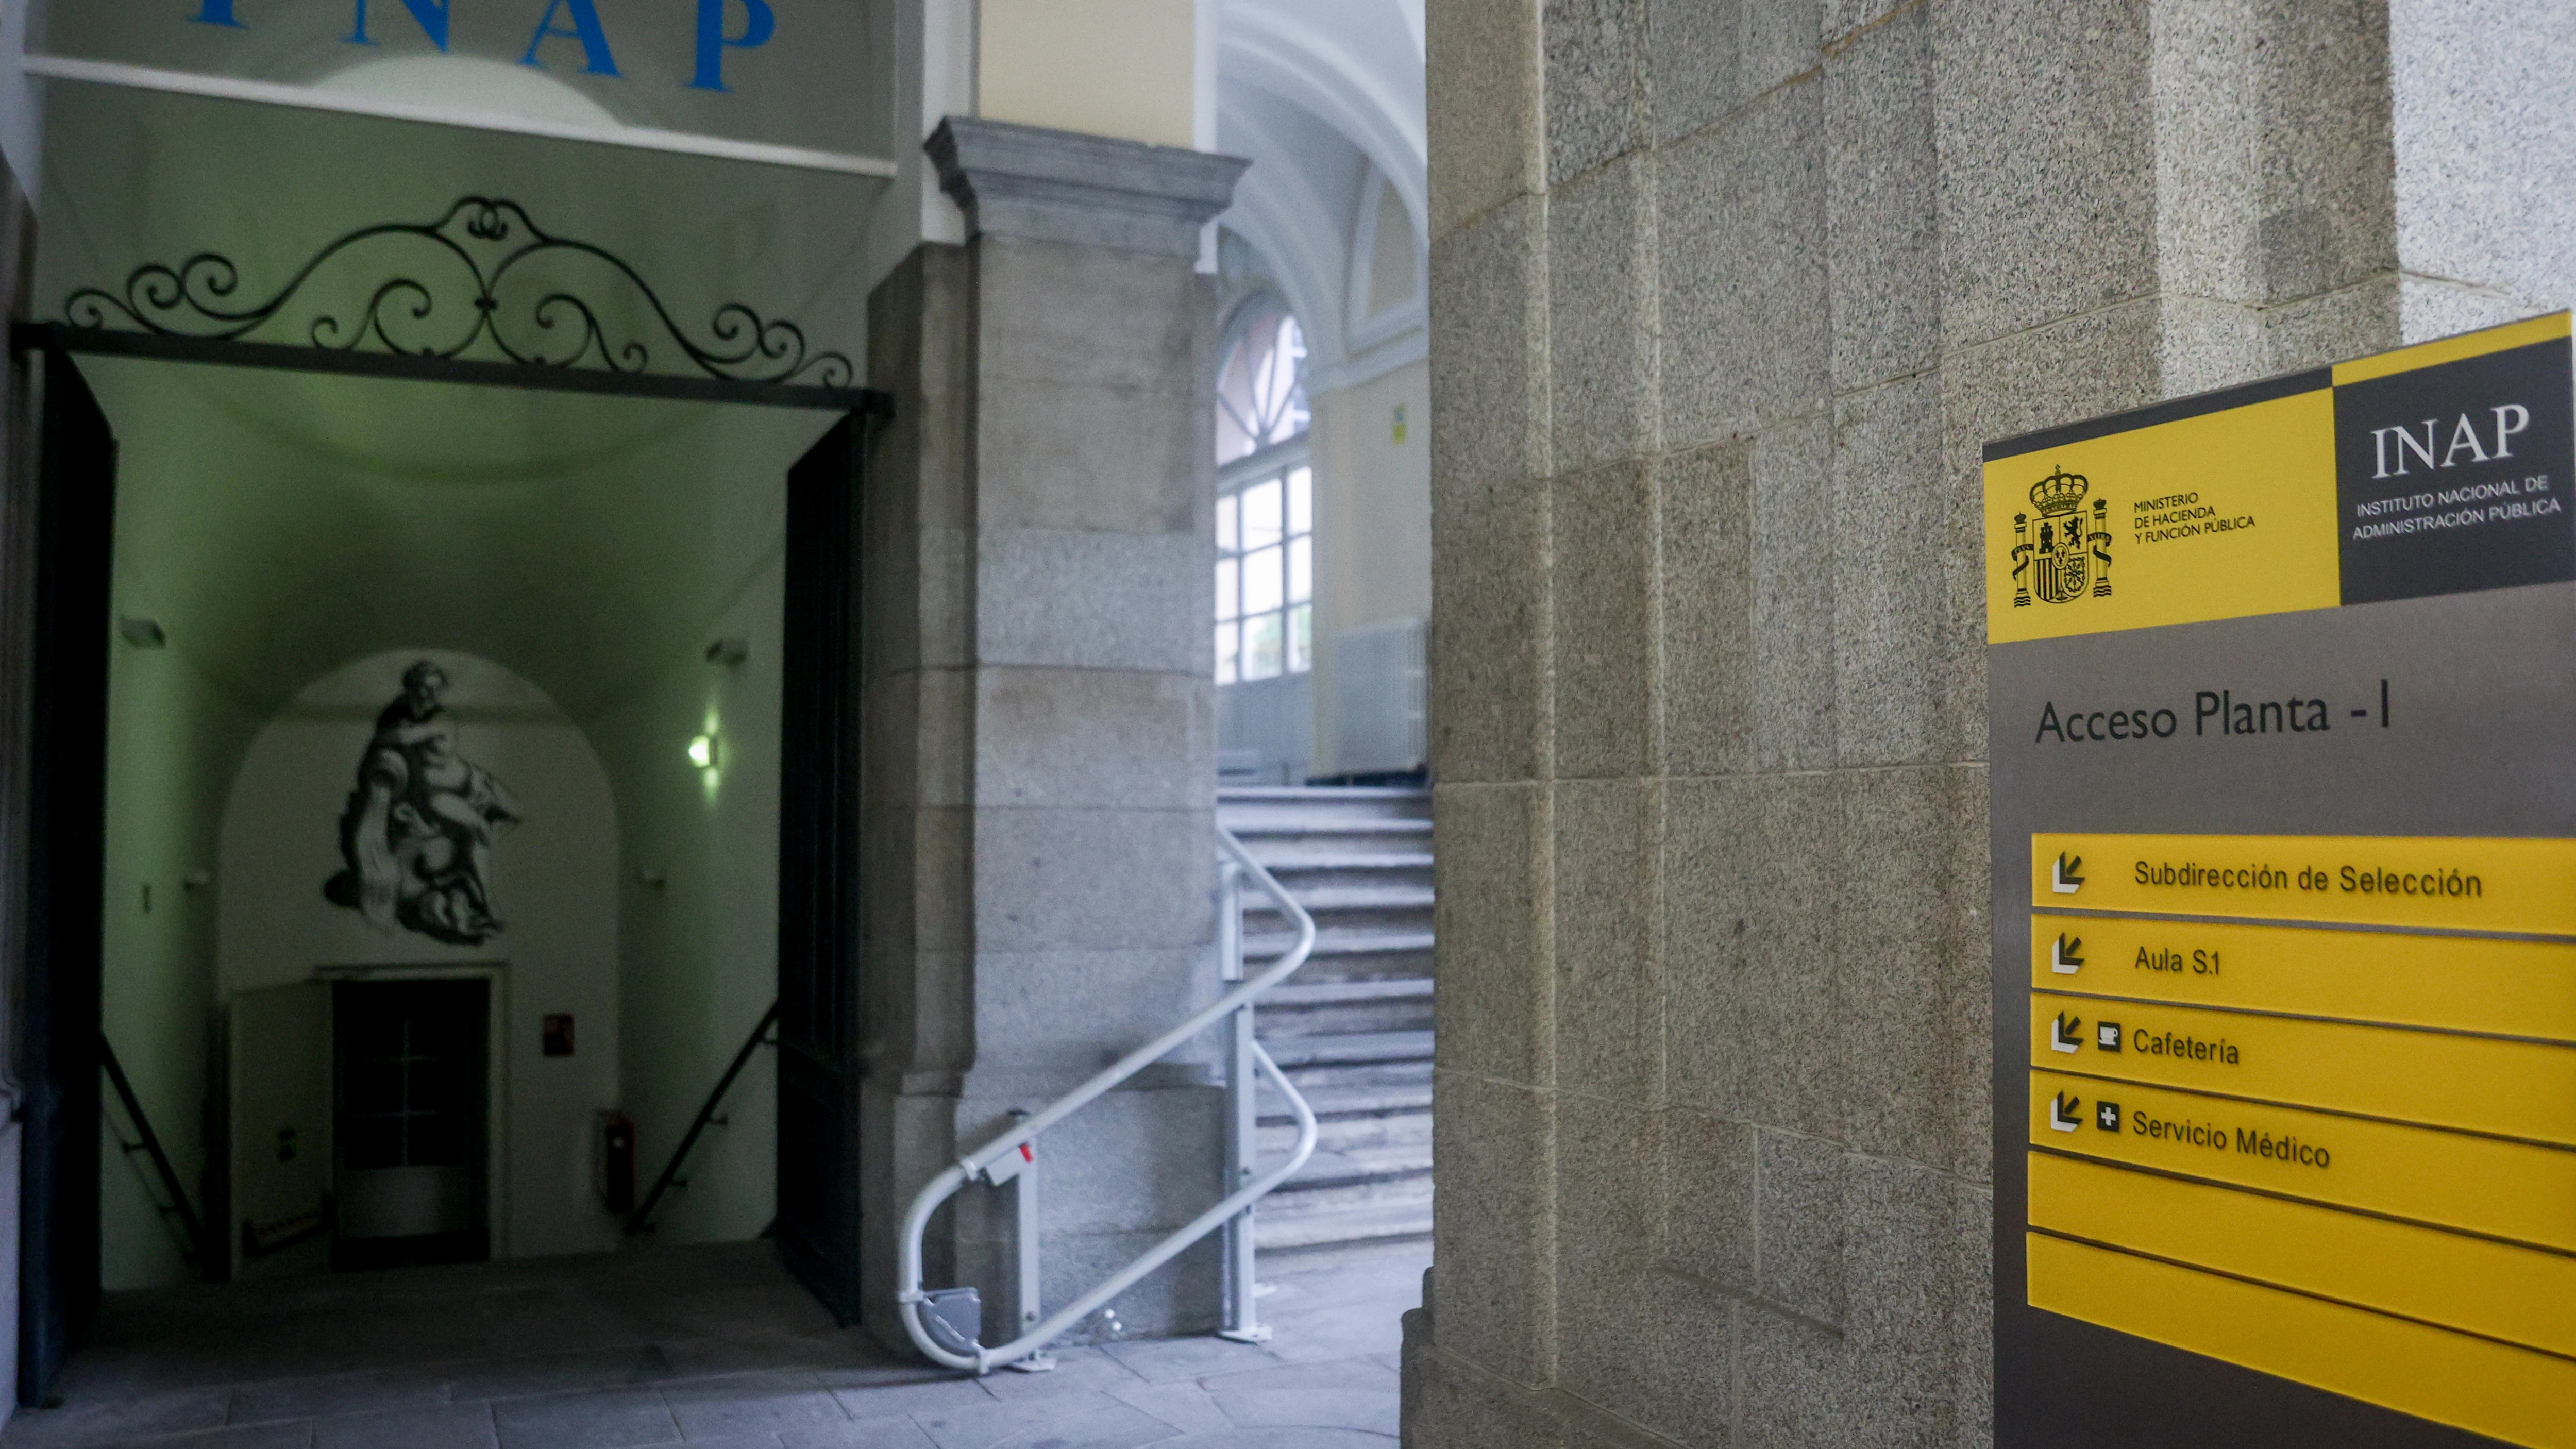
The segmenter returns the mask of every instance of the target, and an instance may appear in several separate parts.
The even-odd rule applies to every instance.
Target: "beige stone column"
[[[1405,1412],[1416,1446],[1976,1444],[1990,1441],[1990,1022],[1979,455],[1987,440],[2566,304],[2576,282],[2574,21],[2496,0],[1744,0],[1430,0],[1436,811],[1440,844],[1437,1266],[1428,1311],[1410,1325]]]

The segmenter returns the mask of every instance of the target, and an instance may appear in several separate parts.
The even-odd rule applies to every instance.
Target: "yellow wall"
[[[977,104],[982,117],[1187,148],[1195,144],[1195,0],[982,0],[979,22]]]
[[[1428,619],[1430,612],[1429,406],[1427,361],[1415,361],[1371,381],[1314,395],[1313,453],[1318,477],[1317,593],[1319,665],[1315,698],[1315,773],[1337,772],[1333,671],[1336,635],[1342,630],[1403,619]],[[1405,411],[1405,437],[1397,440],[1394,415],[1399,406]]]

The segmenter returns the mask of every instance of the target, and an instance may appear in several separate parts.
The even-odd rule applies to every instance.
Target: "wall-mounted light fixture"
[[[705,656],[709,662],[730,667],[741,665],[747,659],[749,647],[747,640],[742,638],[719,638],[708,645]]]
[[[712,733],[698,735],[690,741],[687,752],[690,763],[703,770],[711,770],[717,767],[719,759],[719,746],[717,738]]]
[[[126,616],[120,619],[118,625],[119,634],[128,643],[138,648],[157,649],[166,647],[167,637],[163,627],[155,620],[145,617]]]

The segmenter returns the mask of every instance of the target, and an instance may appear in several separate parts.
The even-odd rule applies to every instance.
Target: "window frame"
[[[1214,599],[1215,627],[1212,636],[1216,683],[1222,688],[1309,676],[1314,668],[1314,557],[1318,504],[1309,431],[1236,460],[1218,470],[1216,494],[1219,515],[1225,502],[1275,480],[1282,486],[1281,527],[1277,543],[1244,549],[1239,511],[1235,547],[1229,548],[1211,520],[1215,567],[1211,579],[1222,577],[1227,563],[1234,564],[1234,611],[1229,615],[1226,599]],[[1257,552],[1276,546],[1282,565],[1281,598],[1275,607],[1254,612],[1242,607],[1249,587],[1243,562]],[[1279,669],[1257,676],[1250,674],[1247,627],[1275,617],[1280,628]],[[1296,529],[1289,479],[1302,469],[1307,475],[1308,508],[1303,531]],[[1298,541],[1306,544],[1307,586],[1301,598],[1296,588],[1291,561]],[[1228,658],[1225,630],[1236,629],[1232,659]]]

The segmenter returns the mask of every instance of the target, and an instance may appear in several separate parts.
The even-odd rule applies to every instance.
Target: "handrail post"
[[[933,1363],[983,1374],[1035,1354],[1137,1282],[1238,1217],[1309,1162],[1320,1136],[1317,1118],[1296,1086],[1244,1027],[1252,1067],[1267,1078],[1296,1121],[1296,1137],[1285,1159],[1234,1190],[1116,1272],[1008,1343],[991,1347],[980,1344],[970,1326],[949,1313],[974,1304],[974,1288],[929,1291],[923,1287],[924,1244],[931,1215],[970,1182],[997,1186],[1034,1157],[1033,1141],[1045,1131],[1212,1026],[1226,1022],[1303,965],[1317,944],[1314,918],[1222,824],[1214,833],[1220,850],[1287,918],[1294,931],[1289,949],[1165,1032],[1136,1047],[1065,1095],[938,1172],[912,1196],[899,1230],[895,1300],[908,1338]]]
[[[1249,1000],[1227,1020],[1225,1058],[1227,1171],[1225,1192],[1236,1192],[1255,1177],[1258,1123],[1257,1078],[1254,1062],[1254,1008]],[[1228,1221],[1223,1229],[1224,1303],[1222,1337],[1252,1343],[1268,1341],[1272,1332],[1258,1322],[1254,1208],[1249,1206]],[[1220,861],[1217,904],[1220,976],[1229,985],[1245,978],[1242,867],[1230,859]]]
[[[1042,1317],[1041,1214],[1039,1191],[1039,1167],[1033,1143],[1023,1145],[1022,1158],[1012,1179],[1016,1281],[1015,1304],[1019,1319],[1015,1335],[1035,1328]],[[1057,1361],[1052,1353],[1043,1349],[1007,1366],[1021,1372],[1044,1372],[1054,1370]],[[1031,1115],[1026,1109],[1014,1109],[1010,1115],[1018,1121]]]

